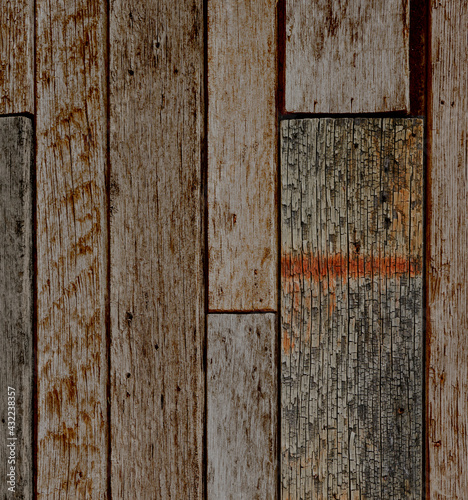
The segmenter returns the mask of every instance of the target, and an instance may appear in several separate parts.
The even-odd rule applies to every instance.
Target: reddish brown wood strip
[[[5,0],[1,2],[0,13],[0,114],[15,113],[33,113],[34,109],[33,55],[34,21],[34,0]]]
[[[468,82],[467,34],[468,18],[468,2],[464,0],[431,1],[431,48],[432,94],[429,110],[430,151],[428,157],[429,162],[428,251],[427,259],[428,355],[427,429],[428,437],[428,475],[429,499],[468,499],[468,350],[466,338],[468,330]]]
[[[106,6],[105,0],[37,0],[37,37],[36,41],[37,85],[37,317],[37,337],[38,389],[37,488],[38,498],[107,498],[107,383],[106,328],[107,254],[106,229],[107,211],[105,174],[107,141],[106,104]]]

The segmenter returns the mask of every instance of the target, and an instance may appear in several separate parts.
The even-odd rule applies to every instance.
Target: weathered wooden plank
[[[36,118],[37,160],[37,310],[38,415],[37,488],[39,498],[107,498],[107,385],[108,377],[106,347],[107,259],[106,147],[106,2],[99,0],[62,0],[55,2],[36,0],[36,14],[37,114]]]
[[[284,120],[281,125],[282,236],[281,383],[281,412],[282,495],[284,499],[309,498],[419,498],[422,490],[422,341],[422,285],[423,123],[417,119],[332,119]]]
[[[208,462],[208,499],[272,499],[277,499],[277,426],[276,314],[208,314],[208,327],[207,422]]]
[[[389,0],[382,2],[367,0],[360,1],[322,0],[318,1],[298,0],[286,0],[285,94],[285,107],[288,112],[340,113],[377,112],[409,110],[409,0]]]
[[[201,155],[204,129],[203,116],[203,6],[201,0],[166,1],[146,0],[113,0],[110,5],[110,66],[111,258],[111,431],[112,493],[115,498],[132,498],[203,499],[203,460],[204,382],[203,359],[204,333],[204,279],[203,274],[204,208]]]
[[[468,15],[468,1],[442,0],[432,3],[430,36],[431,42],[432,94],[429,112],[429,175],[427,276],[428,336],[428,388],[427,411],[428,455],[428,486],[431,499],[468,498],[468,351],[466,339],[468,328],[468,159],[467,151],[468,129],[468,60],[466,55]]]
[[[0,11],[0,114],[15,113],[34,113],[33,51],[34,25],[34,0],[9,0],[1,3]]]
[[[1,422],[0,445],[0,498],[31,499],[33,491],[32,476],[32,396],[33,348],[32,263],[32,190],[33,140],[32,120],[24,117],[2,117],[0,121],[0,325],[0,414]]]
[[[240,1],[229,0],[225,2],[208,2],[208,187],[209,307],[211,311],[275,311],[277,307],[277,228],[276,205],[277,134],[275,98],[276,82],[276,0]]]

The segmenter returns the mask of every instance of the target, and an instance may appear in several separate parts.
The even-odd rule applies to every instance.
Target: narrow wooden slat
[[[428,330],[428,385],[427,414],[429,499],[468,498],[468,364],[468,350],[466,337],[468,330],[468,158],[467,150],[468,132],[468,63],[467,52],[468,1],[442,0],[432,3],[431,26],[431,38],[432,98],[430,104],[429,175],[427,282]]]
[[[201,181],[201,153],[203,141],[203,6],[201,0],[113,0],[110,5],[110,67],[111,259],[111,485],[113,498],[202,499],[204,494],[202,476],[204,400],[203,348],[204,342],[203,212],[204,200]]]
[[[208,161],[209,307],[211,311],[275,311],[277,307],[277,233],[276,198],[277,142],[275,101],[276,81],[276,0],[240,1],[228,0],[224,2],[208,2]]]
[[[32,277],[32,188],[33,132],[31,119],[22,117],[2,117],[0,121],[0,333],[0,416],[1,420],[0,447],[0,498],[31,499],[33,491],[32,476],[32,340],[33,336]]]
[[[33,56],[34,18],[34,0],[6,0],[1,3],[0,14],[0,114],[15,113],[33,113],[34,109]]]
[[[208,453],[208,499],[238,500],[263,499],[276,500],[277,449],[276,438],[277,433],[276,314],[209,314],[208,318],[207,431]]]
[[[282,495],[283,499],[370,498],[419,498],[422,490],[422,280],[423,124],[419,119],[333,119],[283,120],[281,127],[282,234],[281,385],[281,415]]]
[[[344,2],[340,0],[286,0],[285,95],[285,108],[289,112],[338,113],[374,112],[409,110],[409,0],[374,1],[370,0],[351,0]]]
[[[106,165],[106,3],[100,0],[60,0],[55,2],[36,0],[37,38],[36,42],[37,96],[36,136],[37,140],[37,236],[38,435],[37,484],[38,498],[107,498],[107,367],[106,342],[107,260],[107,212],[105,179]]]

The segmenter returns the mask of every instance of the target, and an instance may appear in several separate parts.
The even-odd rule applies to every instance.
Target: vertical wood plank
[[[107,498],[107,399],[106,312],[107,290],[107,212],[105,179],[106,165],[106,4],[100,0],[60,0],[55,2],[36,0],[37,37],[36,44],[37,86],[37,243],[38,427],[37,488],[39,498]]]
[[[277,307],[277,228],[276,205],[277,134],[275,99],[276,83],[276,0],[240,1],[229,0],[225,2],[208,2],[208,161],[209,307],[211,311],[275,311]]]
[[[276,332],[276,314],[209,314],[208,319],[207,431],[208,449],[208,499],[239,499],[275,499],[277,490],[277,467],[276,439],[277,431]]]
[[[428,389],[427,410],[429,499],[468,498],[468,399],[468,351],[466,341],[468,329],[468,165],[467,149],[468,131],[468,60],[466,55],[468,15],[468,1],[444,0],[432,3],[431,28],[432,97],[429,108],[429,180],[427,280],[428,330]]]
[[[1,3],[0,11],[0,114],[17,113],[33,113],[34,109],[33,55],[34,21],[34,0],[9,0]]]
[[[282,236],[281,385],[281,411],[282,497],[286,499],[307,498],[419,498],[422,490],[422,203],[423,128],[421,119],[333,119],[285,120],[281,125]]]
[[[203,141],[203,5],[201,0],[165,1],[149,0],[112,0],[110,5],[110,121],[111,201],[111,429],[112,495],[117,498],[202,499],[204,494],[202,473],[204,402],[203,346],[204,342],[204,279],[203,275],[204,205],[201,177],[201,153]]]
[[[285,98],[285,108],[289,112],[339,113],[378,112],[409,110],[409,0],[390,0],[383,2],[352,0],[344,2],[340,0],[322,0],[318,1],[298,0],[286,0]]]
[[[32,380],[33,360],[32,347],[33,343],[32,268],[32,188],[33,132],[31,119],[22,117],[2,117],[0,121],[0,303],[0,416],[1,420],[0,447],[0,498],[31,499],[33,494],[32,473]]]

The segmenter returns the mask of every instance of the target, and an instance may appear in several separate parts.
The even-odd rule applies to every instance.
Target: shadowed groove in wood
[[[340,499],[420,498],[422,490],[422,195],[423,123],[419,119],[331,118],[283,121],[281,125],[282,243],[281,374],[281,482],[282,499]]]
[[[110,168],[111,342],[111,483],[113,498],[174,499],[202,500],[203,496],[203,460],[204,380],[203,358],[205,317],[203,192],[201,155],[204,131],[203,72],[203,0],[111,0],[110,5]]]
[[[30,500],[33,496],[32,451],[32,416],[33,330],[32,207],[33,128],[31,119],[23,117],[0,117],[0,329],[0,478],[0,498]],[[9,462],[12,456],[10,451],[14,452],[15,464]],[[12,465],[16,475],[8,477]],[[9,406],[10,402],[14,403],[12,415]]]

